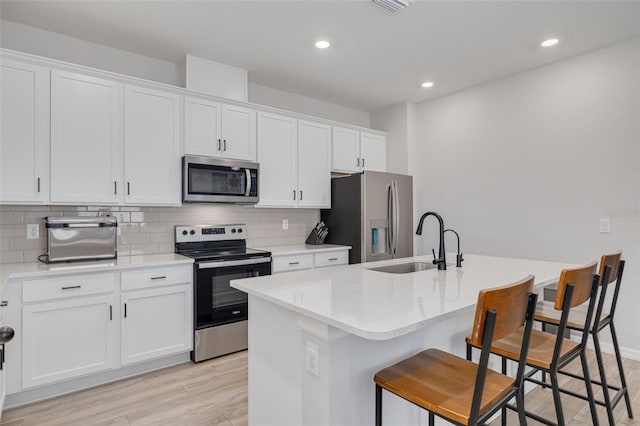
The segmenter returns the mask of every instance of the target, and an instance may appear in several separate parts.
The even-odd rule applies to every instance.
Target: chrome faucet
[[[419,221],[418,227],[416,231],[416,235],[422,235],[422,229],[424,220],[428,216],[435,216],[439,223],[439,247],[438,258],[436,259],[434,248],[432,250],[434,257],[433,264],[437,264],[437,270],[446,270],[446,261],[444,239],[444,222],[442,217],[438,213],[434,212],[427,212],[422,215]]]

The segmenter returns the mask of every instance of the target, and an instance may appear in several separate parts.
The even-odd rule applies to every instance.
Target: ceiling
[[[152,57],[178,63],[187,53],[247,69],[251,82],[368,111],[405,101],[419,102],[614,43],[640,36],[640,1],[418,1],[407,10],[392,14],[366,0],[320,1],[169,1],[1,1],[0,7],[1,18]],[[541,48],[538,43],[552,35],[562,40],[555,47]],[[315,49],[314,42],[321,38],[329,40],[333,45],[327,50]],[[419,84],[428,80],[436,82],[434,87],[424,90]]]

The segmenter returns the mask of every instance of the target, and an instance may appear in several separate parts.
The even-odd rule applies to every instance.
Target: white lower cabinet
[[[21,282],[22,304],[22,329],[15,330],[21,338],[22,380],[21,390],[28,390],[34,387],[51,384],[171,355],[188,352],[192,349],[193,300],[192,295],[192,264],[137,269],[128,271],[67,275],[25,280]]]
[[[112,313],[114,301],[114,294],[104,295],[28,305],[23,306],[23,370],[22,381],[24,389],[114,368],[114,350],[113,345],[116,335]]]
[[[296,253],[289,253],[285,255],[272,254],[272,274],[299,270],[312,269],[333,266],[344,265],[348,264],[348,252],[349,248],[345,248],[336,250],[315,252],[309,253],[307,249]]]
[[[121,311],[122,315],[121,324],[121,361],[123,365],[186,351],[191,349],[191,313],[190,306],[192,305],[191,284],[146,290],[134,291],[123,293],[121,297],[122,304]]]

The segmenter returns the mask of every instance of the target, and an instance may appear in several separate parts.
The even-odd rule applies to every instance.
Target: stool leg
[[[541,381],[544,383],[546,383],[546,374],[545,370],[542,370],[541,373]],[[542,327],[542,331],[546,333],[547,329],[546,323],[543,322],[541,325]],[[547,386],[542,386],[545,387]]]
[[[624,395],[628,413],[628,417],[632,419],[633,415],[631,405],[630,397],[623,368],[622,360],[613,321],[612,320],[609,324],[610,331],[612,336],[612,341],[616,358],[621,382],[621,386],[625,393]]]
[[[501,409],[501,426],[507,426],[507,410],[506,406]],[[507,359],[504,357],[502,357],[502,374],[506,375],[507,373]]]
[[[605,405],[610,426],[614,426],[615,422],[613,414],[613,408],[611,402],[609,391],[607,384],[606,374],[603,360],[602,358],[601,349],[597,332],[593,332],[592,336],[594,344],[594,348],[602,386]]]
[[[375,425],[378,426],[382,426],[382,387],[376,384],[375,387]]]
[[[435,417],[434,413],[430,412],[429,413],[429,426],[435,426]]]
[[[527,424],[525,409],[524,402],[524,388],[520,389],[516,396],[516,402],[518,413],[519,422],[520,426],[526,426]],[[507,413],[503,413],[504,416]]]
[[[553,395],[554,402],[558,426],[563,426],[565,425],[562,407],[560,396],[559,387],[558,383],[557,372],[551,370],[549,373]]]
[[[588,400],[592,418],[593,425],[598,426],[599,424],[595,403],[593,391],[589,374],[587,359],[585,350],[583,349],[580,354],[580,357],[582,365],[584,380],[586,388]]]

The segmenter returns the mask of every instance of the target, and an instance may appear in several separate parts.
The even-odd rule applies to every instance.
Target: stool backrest
[[[525,320],[527,309],[528,294],[532,292],[534,279],[534,275],[530,275],[525,278],[515,283],[495,288],[480,291],[478,299],[470,343],[481,348],[486,322],[486,312],[494,309],[497,313],[496,323],[493,335],[493,341],[498,340],[514,332],[522,326]]]
[[[622,251],[617,252],[612,254],[606,254],[601,257],[599,272],[601,278],[600,285],[602,286],[604,279],[606,265],[610,267],[610,273],[606,284],[610,284],[618,279],[618,271],[620,263]]]
[[[515,388],[520,389],[523,385],[524,373],[531,335],[537,295],[531,292],[533,287],[534,276],[530,275],[525,278],[513,284],[486,290],[482,290],[479,294],[471,339],[472,343],[477,341],[482,348],[479,360],[470,415],[468,424],[476,424],[480,414],[480,409],[487,372],[490,353],[493,342],[514,332],[525,325],[521,346],[521,352],[515,382]]]
[[[558,284],[558,288],[554,306],[555,310],[562,310],[568,284],[573,284],[574,289],[570,304],[571,308],[578,306],[586,302],[591,296],[593,278],[596,271],[596,263],[595,261],[587,265],[576,268],[562,270]]]

